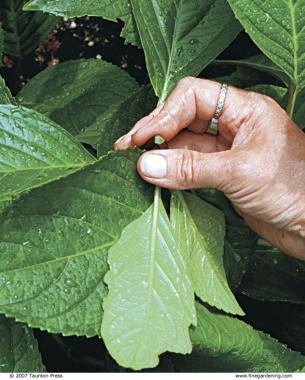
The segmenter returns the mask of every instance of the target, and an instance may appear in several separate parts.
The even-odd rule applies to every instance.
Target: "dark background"
[[[119,66],[128,72],[137,79],[139,83],[145,84],[149,81],[145,66],[143,51],[130,45],[125,45],[120,35],[122,24],[110,22],[101,19],[85,17],[80,19],[59,23],[55,31],[39,46],[36,51],[25,57],[22,61],[6,56],[4,60],[5,67],[2,72],[14,96],[29,79],[48,66],[72,59],[85,58],[92,58],[103,59]],[[48,372],[125,372],[126,370],[116,365],[107,352],[102,341],[96,338],[65,337],[35,330],[43,360]],[[305,352],[305,336],[301,335],[296,324],[290,324],[287,314],[296,314],[300,311],[298,306],[255,301],[241,295],[237,295],[238,300],[245,311],[247,316],[243,319],[254,327],[267,332],[292,348]],[[258,53],[257,49],[245,33],[241,33],[237,39],[222,53],[221,58],[239,59]],[[172,354],[162,355],[161,365],[155,371],[174,371],[175,369],[171,362]],[[210,67],[203,72],[202,76],[213,78],[216,74],[215,67]],[[228,75],[235,69],[227,68],[222,69],[217,67],[217,74]],[[263,82],[268,83],[271,79],[266,77]]]

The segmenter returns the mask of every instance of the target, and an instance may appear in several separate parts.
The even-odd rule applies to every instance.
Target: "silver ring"
[[[218,133],[218,126],[219,120],[221,116],[225,102],[226,96],[228,89],[228,85],[224,82],[221,86],[220,92],[216,108],[216,110],[212,119],[206,132],[212,135],[217,135]]]

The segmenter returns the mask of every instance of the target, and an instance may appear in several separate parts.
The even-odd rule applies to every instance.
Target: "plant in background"
[[[304,303],[304,294],[294,294],[292,281],[270,281],[279,277],[278,270],[297,281],[305,267],[303,263],[283,255],[259,239],[237,215],[222,193],[208,189],[189,192],[171,192],[169,208],[162,204],[169,194],[153,188],[138,178],[135,167],[140,151],[111,152],[112,143],[146,113],[165,100],[179,80],[186,76],[197,76],[208,66],[218,67],[228,65],[237,68],[225,81],[245,87],[251,87],[242,69],[268,73],[273,84],[258,81],[251,89],[273,96],[303,128],[304,124],[305,64],[305,0],[292,1],[208,0],[120,0],[113,2],[102,0],[30,0],[22,9],[23,1],[6,0],[0,7],[1,32],[0,45],[3,52],[19,56],[32,49],[53,28],[58,16],[77,17],[87,15],[125,21],[122,35],[126,41],[143,49],[151,85],[141,86],[122,69],[100,60],[74,60],[46,69],[35,77],[13,98],[2,79],[0,83],[0,197],[2,212],[0,220],[0,314],[0,328],[5,332],[0,357],[0,369],[30,371],[42,369],[35,341],[25,363],[4,355],[10,338],[17,342],[12,349],[21,350],[22,333],[33,341],[29,326],[68,336],[98,336],[103,339],[112,357],[122,366],[138,370],[157,366],[160,354],[168,351],[185,355],[172,357],[173,369],[183,371],[299,371],[305,366],[305,357],[239,319],[244,313],[233,295],[238,291],[257,299]],[[219,60],[219,55],[237,36],[243,27],[263,53],[244,60]],[[82,144],[90,144],[96,154],[89,154]]]

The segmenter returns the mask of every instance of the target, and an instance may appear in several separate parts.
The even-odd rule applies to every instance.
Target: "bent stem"
[[[297,95],[297,89],[295,84],[294,81],[290,81],[288,89],[288,101],[286,110],[288,114],[292,119],[293,117],[296,103]]]

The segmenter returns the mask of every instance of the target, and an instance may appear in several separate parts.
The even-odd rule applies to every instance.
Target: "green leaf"
[[[15,101],[12,96],[10,91],[7,87],[4,80],[0,74],[0,105],[3,104],[14,104],[15,102]]]
[[[76,143],[68,133],[57,125],[49,120],[44,116],[32,110],[17,106],[11,105],[0,105],[0,154],[1,158],[0,167],[0,201],[7,200],[16,197],[21,193],[55,180],[77,171],[87,164],[93,161],[92,157],[80,144]]]
[[[281,106],[281,107],[285,109],[287,105],[288,92],[287,88],[277,86],[268,84],[263,84],[261,85],[252,86],[246,89],[248,89],[248,90],[260,93],[268,96],[272,98],[278,102]]]
[[[258,237],[245,223],[241,217],[237,214],[229,201],[222,192],[212,189],[200,189],[193,192],[197,195],[224,212],[226,225],[224,248],[224,265],[230,287],[233,291],[237,290],[242,278],[246,272],[250,260],[257,246]]]
[[[179,356],[175,363],[175,368],[180,369],[184,372],[273,372],[292,372],[297,370],[304,366],[305,362],[305,357],[299,353],[288,348],[268,335],[254,329],[249,325],[235,318],[217,313],[208,309],[201,305],[196,304],[198,322],[197,327],[191,330],[191,337],[193,345],[193,351],[191,355],[185,356]]]
[[[304,288],[305,274],[305,265],[304,261],[298,260],[280,252],[280,251],[262,240],[260,240],[258,247],[250,262],[246,275],[244,277],[239,290],[244,294],[255,299],[266,301],[275,301],[288,302],[300,304],[305,304],[305,292]]]
[[[288,85],[289,79],[285,73],[277,66],[265,56],[262,53],[257,55],[253,56],[246,59],[236,60],[218,59],[213,62],[213,65],[224,65],[240,67],[247,68],[267,73],[282,81],[284,84]]]
[[[128,151],[108,155],[98,162],[70,176],[36,190],[22,197],[10,207],[0,221],[0,312],[13,317],[34,327],[65,335],[84,335],[89,336],[100,335],[102,314],[102,301],[107,291],[102,279],[108,269],[107,260],[107,253],[110,246],[118,240],[124,227],[137,218],[149,207],[152,199],[152,189],[138,178],[135,167],[138,152]]]
[[[300,128],[304,129],[305,127],[305,116],[304,118],[305,112],[305,90],[304,90],[297,96],[296,107],[294,117],[294,121],[297,123]]]
[[[140,46],[140,41],[131,8],[129,0],[75,0],[71,1],[63,0],[31,0],[24,5],[24,10],[34,10],[46,12],[70,18],[85,16],[98,16],[113,21],[117,21],[117,19],[124,21],[125,25],[121,33],[122,37],[126,39],[126,41],[134,45]]]
[[[26,13],[21,10],[25,0],[2,0],[0,6],[0,21],[2,24],[4,31],[4,52],[16,57],[21,57],[33,51],[39,44],[54,28],[59,19],[56,17],[35,12]]]
[[[234,18],[225,0],[194,0],[190,1],[184,0],[131,0],[132,6],[145,54],[147,67],[156,95],[160,98],[160,101],[164,101],[178,81],[188,75],[196,76],[232,42],[240,30],[240,25]]]
[[[196,295],[204,302],[230,313],[244,315],[229,287],[224,269],[223,262],[225,222],[223,213],[217,209],[194,195],[187,193],[176,192],[172,197],[171,204],[171,221],[175,237],[179,247],[184,254],[190,270],[190,274]]]
[[[99,60],[91,59],[87,60],[82,59],[63,63],[52,67],[45,70],[39,74],[26,85],[18,95],[19,102],[28,107],[36,110],[46,115],[69,131],[74,135],[78,135],[88,128],[95,130],[99,130],[99,126],[107,120],[115,107],[117,107],[129,98],[139,87],[136,81],[121,69],[109,63]]]
[[[42,362],[38,346],[33,333],[31,329],[24,325],[5,318],[4,316],[0,316],[0,372],[20,373],[37,372],[42,372],[46,371]]]
[[[97,149],[99,157],[111,150],[113,144],[119,137],[128,132],[137,121],[151,112],[156,104],[156,99],[153,94],[151,86],[144,86],[131,93],[131,95],[121,102],[116,103],[105,112],[101,116],[96,123],[93,124],[82,133],[77,136],[77,140],[91,145]]]
[[[187,274],[187,264],[176,244],[168,217],[157,190],[155,197],[155,201],[141,217],[132,223],[124,230],[120,239],[110,250],[108,259],[110,270],[104,279],[109,288],[109,294],[103,305],[105,311],[102,326],[102,335],[110,353],[120,365],[138,370],[145,368],[155,367],[159,363],[158,356],[167,350],[178,353],[190,353],[192,349],[188,331],[189,324],[196,323],[193,288]]]
[[[296,87],[300,90],[305,86],[305,62],[304,58],[305,50],[305,35],[304,22],[305,0],[254,0],[228,0],[228,1],[236,16],[255,43],[263,52],[268,57],[285,72],[294,83]]]

